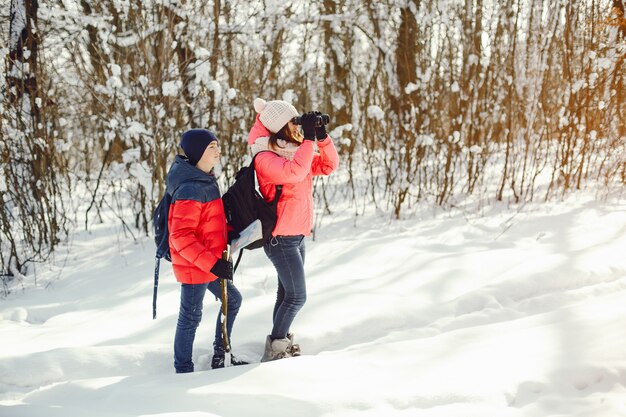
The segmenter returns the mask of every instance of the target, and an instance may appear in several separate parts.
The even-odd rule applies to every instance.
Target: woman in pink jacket
[[[275,185],[282,185],[282,193],[277,206],[277,223],[270,240],[264,247],[265,253],[274,265],[278,276],[277,297],[273,312],[273,326],[271,334],[267,336],[262,362],[300,355],[300,347],[294,343],[290,327],[296,315],[306,301],[306,289],[304,269],[305,253],[304,237],[310,235],[313,224],[313,211],[312,177],[318,175],[328,175],[336,169],[339,159],[336,149],[331,138],[327,135],[325,125],[316,123],[320,113],[309,112],[301,116],[302,132],[292,119],[300,115],[292,105],[284,101],[268,101],[258,98],[253,102],[258,115],[249,135],[249,142],[253,155],[269,150],[258,155],[255,160],[255,167],[261,191],[267,201],[273,200],[275,193]]]

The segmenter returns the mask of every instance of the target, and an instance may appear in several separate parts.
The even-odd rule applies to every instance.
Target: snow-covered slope
[[[626,203],[598,203],[578,196],[564,203],[527,206],[520,212],[491,208],[480,219],[457,213],[415,215],[411,220],[393,221],[375,214],[355,218],[337,213],[324,219],[315,241],[307,240],[308,301],[292,328],[305,356],[259,365],[265,336],[269,332],[276,282],[273,269],[262,250],[246,252],[235,280],[245,299],[231,340],[236,355],[254,362],[250,365],[210,371],[210,344],[219,303],[206,297],[204,318],[197,335],[194,353],[197,373],[174,375],[172,349],[179,295],[169,264],[162,265],[157,320],[151,320],[151,305],[154,244],[148,237],[135,242],[109,223],[75,235],[66,250],[57,253],[54,267],[38,267],[36,288],[29,284],[0,301],[0,416],[92,417],[105,416],[446,416],[538,416],[626,416]]]

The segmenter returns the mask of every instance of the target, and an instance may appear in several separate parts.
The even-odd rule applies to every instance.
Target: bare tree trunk
[[[10,23],[9,59],[6,78],[9,103],[16,108],[21,108],[23,99],[29,100],[29,114],[18,113],[19,122],[23,125],[28,124],[38,129],[41,119],[40,109],[36,102],[38,91],[38,81],[36,77],[38,61],[39,38],[38,33],[35,29],[37,21],[38,0],[14,0],[11,2]],[[24,120],[24,116],[30,116],[33,120]]]
[[[508,45],[510,53],[506,59],[506,75],[510,78],[506,101],[507,112],[506,119],[506,149],[504,157],[504,166],[500,186],[496,196],[497,201],[502,201],[505,187],[513,169],[510,165],[514,154],[514,145],[513,140],[516,133],[514,123],[516,117],[514,104],[516,96],[515,85],[515,58],[517,43],[517,24],[519,17],[519,12],[520,8],[518,3],[517,11],[514,15],[513,6],[513,0],[511,0],[508,7],[505,9],[509,11],[505,22],[506,30],[510,40],[510,45]]]
[[[613,11],[615,15],[615,21],[620,33],[620,38],[626,38],[626,2],[623,0],[613,0]]]
[[[40,87],[41,70],[39,65],[41,40],[38,25],[38,1],[12,0],[10,12],[9,51],[5,77],[7,86],[4,101],[7,105],[2,111],[2,122],[0,126],[3,138],[0,148],[1,165],[5,189],[0,197],[0,241],[2,246],[0,259],[2,271],[9,271],[2,276],[12,276],[23,273],[27,261],[45,259],[59,242],[63,212],[57,200],[60,191],[57,179],[63,172],[58,173],[53,138],[47,133],[46,110],[52,111],[53,104],[48,102],[46,91]]]
[[[187,109],[187,116],[189,121],[198,121],[202,118],[197,116],[194,111],[193,100],[190,91],[195,80],[193,70],[190,66],[196,59],[194,52],[188,46],[186,42],[182,39],[178,39],[175,29],[184,23],[182,17],[166,5],[163,6],[164,15],[168,20],[168,31],[171,39],[176,39],[176,46],[174,49],[177,56],[178,69],[182,79],[182,97]],[[213,66],[217,64],[213,62],[217,57],[211,59],[212,74],[214,74]],[[204,108],[200,111],[204,114]],[[156,54],[162,51],[155,51]]]
[[[416,149],[417,130],[421,128],[421,120],[415,116],[419,115],[418,92],[414,91],[410,95],[404,93],[406,87],[416,82],[417,56],[420,50],[418,42],[418,27],[414,11],[418,11],[420,0],[413,0],[400,10],[400,24],[397,37],[395,54],[396,64],[396,74],[399,91],[390,96],[391,108],[399,123],[395,135],[398,141],[396,152],[400,151],[398,158],[400,183],[394,197],[394,216],[399,219],[402,206],[413,184],[414,173],[419,169],[419,163],[414,158],[418,156]]]
[[[626,137],[626,88],[624,88],[625,81],[626,65],[625,63],[626,57],[623,53],[617,60],[613,77],[611,81],[612,89],[616,91],[616,102],[623,104],[617,108],[618,118],[618,133],[620,137]],[[626,39],[626,0],[613,0],[613,9],[618,30],[618,34],[616,42],[622,41]],[[623,165],[622,172],[626,171],[626,164]]]

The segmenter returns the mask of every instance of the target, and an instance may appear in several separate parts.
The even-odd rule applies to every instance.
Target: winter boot
[[[266,339],[265,347],[265,351],[263,356],[260,362],[265,362],[285,358],[292,357],[292,355],[289,351],[290,342],[288,338],[271,340],[271,337],[268,335]]]
[[[222,354],[221,355],[217,354],[218,355],[213,355],[211,363],[211,368],[213,369],[224,368],[225,362],[225,356],[226,355]],[[249,363],[242,360],[237,359],[234,355],[231,354],[231,366],[245,365]]]
[[[286,337],[290,340],[288,352],[289,351],[293,357],[296,357],[301,355],[301,351],[300,346],[299,344],[294,344],[293,342],[294,338],[294,334],[292,333],[288,333]]]

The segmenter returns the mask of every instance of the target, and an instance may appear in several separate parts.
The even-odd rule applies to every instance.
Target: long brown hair
[[[288,143],[294,144],[298,146],[301,144],[302,140],[298,140],[292,133],[289,127],[288,123],[276,133],[271,134],[269,138],[269,148],[278,148],[282,147],[277,143],[278,139],[282,139]]]

